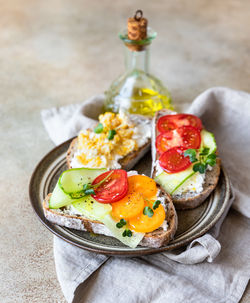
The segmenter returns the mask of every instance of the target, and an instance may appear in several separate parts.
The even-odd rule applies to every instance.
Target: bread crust
[[[190,195],[181,195],[183,196],[172,195],[172,198],[175,208],[180,210],[187,209],[192,209],[197,207],[202,204],[215,188],[218,182],[220,174],[220,170],[221,162],[220,158],[217,158],[215,166],[210,170],[206,171],[205,181],[203,185],[203,190],[201,193]],[[175,112],[168,110],[159,110],[156,114],[152,122],[152,149],[151,147],[152,155],[152,168],[151,175],[153,179],[156,175],[155,163],[159,158],[158,154],[155,147],[155,140],[158,134],[158,131],[156,126],[158,121],[160,117],[171,114],[175,114]]]
[[[108,236],[112,236],[112,235],[106,226],[102,223],[98,221],[88,219],[83,217],[79,215],[71,215],[63,213],[63,209],[58,210],[49,208],[49,201],[51,194],[48,194],[43,202],[43,209],[46,219],[55,224],[78,230],[91,232],[96,234],[100,234]],[[161,227],[154,231],[150,233],[146,233],[139,245],[149,247],[157,248],[167,244],[168,242],[172,240],[177,229],[178,220],[176,212],[170,196],[164,194],[166,200],[165,204],[166,210],[166,220],[168,224],[168,227],[166,231]]]

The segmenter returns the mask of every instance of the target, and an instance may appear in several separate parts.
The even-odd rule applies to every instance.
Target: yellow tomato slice
[[[145,233],[154,231],[155,230],[161,226],[165,219],[165,212],[164,208],[161,203],[158,208],[155,210],[153,210],[154,212],[153,216],[151,217],[148,216],[143,214],[143,213],[129,220],[130,229],[135,230],[133,231]],[[152,203],[150,203],[150,207],[152,208]],[[145,205],[149,206],[148,202]]]
[[[140,193],[136,192],[129,192],[125,197],[117,202],[112,203],[112,216],[117,219],[123,218],[125,219],[129,219],[138,215],[143,212],[144,206],[144,201],[143,197]]]
[[[157,194],[157,189],[156,182],[152,179],[146,176],[140,175],[134,175],[129,177],[128,178],[128,190],[130,193],[135,192],[140,193],[143,195],[144,199],[146,199],[150,200],[155,198]]]

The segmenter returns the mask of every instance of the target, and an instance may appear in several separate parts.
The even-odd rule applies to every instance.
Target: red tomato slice
[[[196,128],[199,130],[203,129],[202,128],[202,124],[201,120],[197,117],[193,115],[189,114],[177,114],[173,115],[166,115],[160,118],[157,123],[157,128],[160,133],[162,133],[176,129],[183,126],[191,126]]]
[[[112,203],[120,200],[125,196],[126,196],[128,189],[128,182],[127,173],[125,170],[117,169],[118,170],[113,170],[113,172],[108,179],[104,182],[98,187],[94,189],[96,194],[91,196],[96,200],[101,203]],[[110,174],[111,170],[106,172],[98,176],[92,183],[93,186],[103,180],[106,176]]]
[[[200,147],[201,141],[201,137],[200,132],[198,129],[191,126],[183,126],[177,129],[177,131],[182,139],[182,143],[178,145],[185,147],[187,149],[197,149]]]
[[[189,114],[178,114],[174,116],[176,117],[176,119],[175,123],[179,126],[177,127],[186,126],[191,126],[200,130],[202,129],[202,124],[201,120],[197,117],[193,115]]]
[[[175,124],[173,116],[174,117],[177,115],[166,115],[160,118],[159,119],[157,123],[157,128],[160,133],[162,133],[170,131],[176,129],[178,126]]]
[[[159,159],[159,163],[160,165],[166,172],[171,173],[176,173],[184,170],[188,168],[191,164],[189,157],[185,157],[184,154],[185,149],[182,147],[173,147],[167,151],[162,154]]]
[[[161,154],[171,148],[176,146],[180,146],[184,143],[183,142],[181,135],[177,132],[170,131],[163,133],[162,133],[156,137],[156,148],[158,153]]]

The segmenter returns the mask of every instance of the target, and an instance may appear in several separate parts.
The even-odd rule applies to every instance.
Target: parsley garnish
[[[121,228],[127,224],[126,220],[122,219],[116,224],[117,229],[118,228]]]
[[[114,130],[109,130],[107,138],[109,139],[107,140],[112,140],[114,137],[116,133],[116,131]]]
[[[94,128],[94,132],[98,134],[103,132],[103,125],[104,124],[100,123]]]
[[[160,200],[156,200],[153,204],[152,209],[153,207],[153,210],[157,209],[161,203],[161,201]]]
[[[187,157],[187,155],[190,159],[191,163],[195,163],[193,166],[193,171],[196,172],[200,172],[201,174],[205,173],[206,169],[207,169],[208,165],[213,166],[216,164],[216,157],[217,157],[215,152],[209,154],[210,149],[206,147],[203,147],[203,148],[199,150],[198,159],[196,157],[197,150],[195,149],[188,149],[184,152],[184,156]]]
[[[128,229],[124,230],[124,231],[122,235],[123,237],[127,237],[125,236],[130,237],[132,236],[132,231]]]
[[[144,206],[143,213],[143,214],[149,216],[147,217],[152,217],[154,214],[153,210],[148,206],[146,206],[145,208]]]

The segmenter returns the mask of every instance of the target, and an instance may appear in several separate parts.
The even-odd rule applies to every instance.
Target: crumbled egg
[[[103,131],[98,134],[89,129],[81,131],[78,136],[78,145],[77,150],[71,162],[71,166],[74,168],[80,167],[99,168],[103,167],[115,169],[122,167],[118,162],[118,161],[130,153],[137,150],[147,142],[151,135],[150,124],[146,123],[139,124],[132,122],[126,114],[122,113],[117,114],[109,112],[107,112],[99,116],[99,121],[103,126]],[[115,130],[115,134],[112,140],[108,140],[108,132],[111,130]]]

